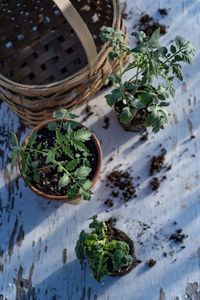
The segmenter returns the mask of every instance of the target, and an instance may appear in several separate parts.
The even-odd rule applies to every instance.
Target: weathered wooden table
[[[200,103],[199,99],[200,85],[200,0],[161,0],[157,1],[149,0],[129,0],[127,7],[128,17],[125,21],[130,33],[143,11],[168,26],[166,35],[162,36],[162,43],[167,44],[177,33],[194,42],[197,52],[194,66],[184,66],[184,82],[176,84],[177,103],[172,103],[170,123],[165,130],[155,135],[150,132],[147,141],[140,141],[140,135],[124,131],[117,122],[114,112],[107,106],[104,98],[105,92],[100,93],[89,103],[94,114],[84,123],[94,130],[101,142],[103,153],[103,167],[100,179],[94,190],[94,194],[90,202],[85,201],[79,205],[57,204],[41,199],[26,188],[16,169],[11,170],[10,159],[10,132],[15,131],[22,140],[28,131],[20,123],[17,117],[10,111],[5,103],[1,103],[0,116],[0,299],[75,300],[91,299],[108,300],[143,300],[200,299],[200,184]],[[116,226],[128,233],[135,243],[136,257],[142,261],[131,273],[121,278],[106,278],[103,286],[90,277],[90,271],[85,263],[82,267],[75,256],[74,247],[80,231],[87,228],[89,222],[87,219],[97,213],[100,219],[105,220],[112,216],[117,218]],[[137,192],[137,197],[126,203],[116,197],[113,208],[109,208],[103,203],[109,196],[110,191],[106,184],[106,176],[114,167],[131,172]],[[167,179],[163,180],[158,192],[151,191],[149,171],[151,156],[160,154],[161,149],[160,144],[167,150],[166,164],[172,166],[171,170],[164,169],[159,177],[166,175]],[[175,244],[169,237],[180,227],[187,236],[184,240],[184,244]],[[158,12],[158,8],[166,8],[169,14],[163,18]],[[151,269],[145,262],[152,258],[158,262]],[[104,129],[104,117],[109,117],[110,125],[108,129]],[[85,106],[75,111],[81,114],[80,122],[85,114]]]

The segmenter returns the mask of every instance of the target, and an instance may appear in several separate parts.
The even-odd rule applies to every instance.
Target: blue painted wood
[[[176,83],[177,102],[172,104],[170,122],[164,131],[154,135],[149,130],[149,138],[145,142],[140,140],[140,135],[124,131],[117,122],[114,112],[105,103],[104,96],[107,91],[100,93],[89,103],[94,114],[86,120],[85,124],[94,130],[101,142],[104,157],[101,177],[94,190],[94,194],[90,202],[83,202],[78,206],[66,204],[54,204],[38,197],[26,188],[16,169],[11,170],[10,161],[10,132],[15,131],[22,140],[28,132],[20,123],[17,117],[10,111],[5,103],[1,103],[0,112],[0,272],[0,299],[75,300],[127,300],[200,299],[198,291],[200,282],[200,188],[199,184],[200,148],[200,103],[199,99],[200,83],[200,59],[199,55],[200,35],[200,0],[161,0],[157,1],[127,0],[128,18],[125,22],[130,33],[144,11],[167,26],[167,34],[161,38],[164,45],[178,34],[194,42],[197,52],[194,66],[184,66],[184,83]],[[88,218],[98,213],[100,219],[105,220],[112,216],[117,218],[116,226],[126,232],[134,240],[137,259],[143,260],[131,273],[121,278],[105,278],[105,284],[102,286],[90,277],[90,271],[86,264],[80,265],[75,256],[74,247],[80,231],[88,226]],[[113,208],[109,208],[103,203],[110,195],[110,190],[106,185],[106,175],[114,168],[128,170],[132,174],[137,193],[137,197],[126,203],[119,199],[115,199]],[[163,170],[158,176],[168,176],[162,182],[158,192],[151,192],[149,170],[151,156],[160,154],[161,149],[160,144],[167,150],[166,164],[172,166],[171,170]],[[171,234],[180,228],[188,236],[184,241],[185,249],[169,239]],[[145,262],[153,257],[158,263],[150,269]],[[158,8],[167,8],[168,14],[165,18],[158,14]],[[81,114],[80,121],[85,117],[85,107],[76,109],[76,113]],[[110,118],[110,125],[108,129],[103,128],[105,116]]]

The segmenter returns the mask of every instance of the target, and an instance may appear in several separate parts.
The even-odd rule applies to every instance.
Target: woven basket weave
[[[0,98],[8,103],[11,110],[16,113],[24,124],[29,127],[34,127],[40,122],[51,117],[53,112],[61,107],[71,108],[82,103],[103,86],[106,75],[112,73],[116,73],[118,69],[118,62],[109,62],[107,57],[108,51],[99,38],[99,34],[102,26],[111,26],[116,29],[122,29],[120,8],[118,0],[17,0],[0,0],[0,7],[1,11],[0,18]],[[124,65],[128,59],[124,56]]]

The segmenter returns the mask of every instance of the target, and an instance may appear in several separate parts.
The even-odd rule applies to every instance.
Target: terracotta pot
[[[110,275],[111,276],[123,276],[129,273],[136,265],[136,259],[134,251],[134,244],[133,242],[128,235],[124,232],[116,228],[109,225],[107,225],[108,231],[110,227],[114,232],[114,236],[115,235],[113,239],[114,239],[126,242],[129,245],[130,249],[129,254],[133,257],[133,261],[131,265],[128,267],[127,268],[125,267],[120,271],[112,271]]]
[[[69,201],[67,195],[61,196],[51,195],[47,194],[33,186],[32,184],[29,184],[28,187],[39,196],[49,200],[59,202],[59,201],[64,202],[68,202],[74,204],[79,204],[81,200],[81,196],[77,195],[74,199],[70,200]],[[92,179],[92,184],[90,188],[91,189],[93,188],[100,174],[102,163],[102,152],[100,144],[97,138],[93,132],[92,137],[92,139],[96,147],[98,155],[98,162],[97,166],[96,171],[93,178]],[[28,140],[28,138],[33,132],[35,130],[38,132],[49,123],[57,121],[57,122],[61,122],[61,120],[50,119],[42,122],[31,130],[24,140],[27,146]],[[19,154],[19,167],[22,178],[23,178],[23,176],[21,172],[21,157]],[[87,127],[81,124],[80,125],[81,129],[83,127],[87,128]],[[65,119],[65,121],[71,121],[73,120]]]

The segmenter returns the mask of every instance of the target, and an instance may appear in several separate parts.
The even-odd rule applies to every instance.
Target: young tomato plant
[[[113,271],[120,271],[124,267],[130,267],[133,261],[133,257],[129,254],[130,248],[128,244],[124,241],[119,241],[114,239],[109,241],[106,235],[106,224],[97,220],[97,216],[93,216],[89,227],[93,229],[91,233],[87,233],[83,230],[80,234],[79,238],[76,244],[75,250],[77,258],[81,260],[87,258],[90,267],[93,272],[92,277],[96,279],[98,282],[102,283],[103,276],[111,274],[108,269],[107,263],[109,259],[112,264]]]
[[[181,62],[193,64],[193,58],[195,51],[193,44],[180,36],[176,36],[175,41],[169,48],[161,46],[159,42],[160,33],[160,29],[157,29],[150,38],[143,32],[133,32],[131,35],[135,37],[138,42],[136,47],[132,49],[124,43],[124,33],[120,31],[116,31],[110,27],[106,27],[102,31],[100,36],[103,41],[108,43],[108,47],[113,47],[109,54],[109,60],[118,59],[120,68],[119,74],[115,75],[111,75],[107,77],[107,82],[110,80],[115,87],[110,94],[105,96],[109,106],[120,107],[119,118],[122,123],[127,124],[131,122],[140,110],[145,109],[147,113],[145,126],[152,126],[154,132],[158,132],[160,129],[164,129],[164,126],[168,121],[169,112],[165,108],[170,104],[167,99],[171,96],[175,99],[174,79],[177,78],[182,81],[183,79]],[[123,70],[121,56],[128,55],[132,57],[132,61]],[[123,82],[124,76],[128,71],[132,71],[130,79]],[[157,79],[157,87],[152,86],[153,79]]]
[[[64,109],[62,109],[53,113],[53,117],[57,120],[53,122],[48,123],[47,130],[54,136],[51,142],[48,146],[45,141],[40,142],[41,137],[40,133],[34,130],[31,135],[29,135],[27,144],[24,141],[20,147],[15,133],[12,133],[12,144],[13,148],[12,155],[12,165],[16,165],[19,156],[20,158],[21,172],[27,186],[29,183],[40,183],[42,179],[41,176],[51,170],[60,174],[57,185],[61,192],[63,187],[67,187],[67,194],[69,201],[79,194],[79,192],[83,200],[90,200],[91,196],[90,188],[93,182],[87,178],[92,171],[89,158],[91,154],[85,143],[90,140],[91,140],[92,132],[84,127],[80,128],[80,124],[72,120],[78,117]],[[65,121],[65,119],[71,119],[71,121]],[[41,159],[45,162],[41,164]]]

